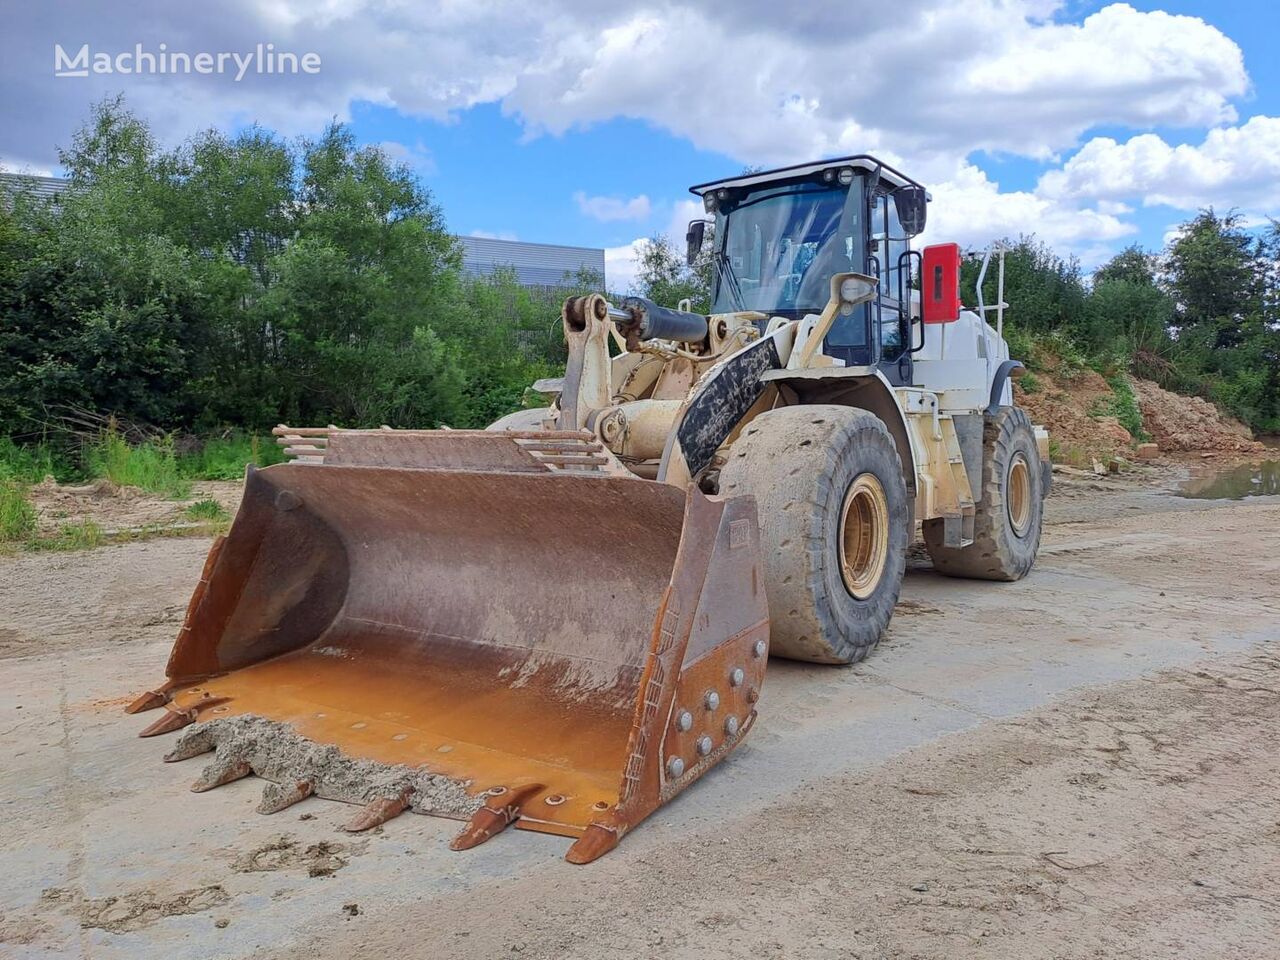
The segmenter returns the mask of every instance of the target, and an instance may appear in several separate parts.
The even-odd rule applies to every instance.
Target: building
[[[526,286],[558,286],[564,282],[566,275],[575,276],[585,271],[591,272],[602,281],[605,274],[604,249],[471,237],[458,237],[463,251],[463,270],[472,275],[488,275],[501,268],[512,268],[519,283]]]
[[[463,270],[471,275],[487,276],[502,268],[512,268],[519,283],[526,286],[558,286],[564,282],[566,275],[575,276],[587,270],[602,279],[605,274],[604,249],[471,237],[457,237],[463,252]],[[0,173],[0,195],[27,189],[39,199],[54,200],[69,187],[69,180],[51,177]]]
[[[59,195],[69,188],[69,181],[60,178],[22,174],[17,174],[0,172],[0,196],[19,191],[29,191],[36,199],[56,201]]]

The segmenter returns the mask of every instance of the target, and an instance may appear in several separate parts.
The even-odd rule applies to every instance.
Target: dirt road
[[[515,832],[462,855],[445,849],[455,823],[406,816],[361,839],[337,832],[350,808],[313,799],[272,818],[253,813],[259,790],[250,779],[198,796],[186,791],[199,768],[159,763],[165,744],[134,738],[140,719],[119,713],[124,698],[157,676],[207,543],[167,539],[68,555],[0,558],[0,852],[0,956],[29,957],[552,957],[1053,958],[1274,957],[1280,954],[1280,787],[1280,504],[1275,497],[1229,503],[1179,501],[1144,487],[1100,481],[1068,486],[1053,498],[1042,558],[1029,579],[1009,586],[946,580],[915,563],[887,640],[870,662],[852,670],[773,662],[755,731],[732,758],[589,868],[563,863],[564,840]]]

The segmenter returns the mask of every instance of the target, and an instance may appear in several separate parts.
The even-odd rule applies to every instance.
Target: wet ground
[[[1197,499],[1222,499],[1239,500],[1247,497],[1280,495],[1280,459],[1271,459],[1257,462],[1195,468],[1190,477],[1181,483],[1177,490],[1179,496]]]
[[[168,743],[134,736],[146,718],[121,713],[126,698],[157,679],[208,543],[166,539],[77,553],[0,558],[0,854],[0,956],[27,958],[293,957],[317,960],[355,956],[532,957],[1097,958],[1264,957],[1280,938],[1280,673],[1274,645],[1280,637],[1280,499],[1200,500],[1171,497],[1169,473],[1142,467],[1129,478],[1060,476],[1038,567],[1016,585],[948,580],[913,562],[889,636],[868,663],[850,669],[772,662],[755,730],[728,761],[628,836],[617,850],[588,868],[564,864],[565,839],[512,832],[465,854],[446,849],[457,823],[409,814],[358,838],[339,831],[354,808],[313,798],[272,817],[254,813],[261,787],[252,777],[197,796],[187,791],[201,763],[162,764]]]

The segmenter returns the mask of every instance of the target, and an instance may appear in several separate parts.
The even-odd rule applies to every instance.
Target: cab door
[[[912,264],[908,237],[899,220],[896,205],[888,193],[877,192],[870,209],[868,247],[868,272],[879,279],[876,299],[869,305],[872,315],[872,325],[878,348],[878,367],[891,384],[906,386],[912,383],[912,365],[909,340],[910,297]]]

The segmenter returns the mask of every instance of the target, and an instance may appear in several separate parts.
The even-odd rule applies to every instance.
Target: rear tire
[[[544,429],[543,422],[550,414],[550,407],[523,409],[503,416],[486,427],[486,431],[536,431]]]
[[[1033,429],[1025,412],[1019,408],[1010,406],[985,419],[981,495],[976,507],[973,544],[963,548],[949,548],[943,545],[943,520],[937,519],[923,523],[924,540],[935,569],[946,576],[1015,582],[1030,571],[1036,559],[1042,530],[1044,486],[1040,459]]]
[[[864,659],[886,630],[900,591],[908,545],[912,535],[910,506],[897,447],[882,420],[867,411],[829,404],[772,409],[753,420],[730,448],[728,461],[720,472],[720,494],[727,496],[752,494],[757,500],[765,584],[771,620],[771,652],[787,658],[824,663],[851,663]]]

